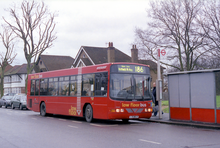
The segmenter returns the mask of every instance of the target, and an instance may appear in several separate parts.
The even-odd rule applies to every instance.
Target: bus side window
[[[71,76],[70,79],[70,96],[76,96],[77,94],[77,81],[76,76]]]
[[[31,88],[30,95],[34,95],[35,89],[35,80],[31,80]]]
[[[82,96],[94,96],[94,82],[95,84],[94,77],[96,75],[92,74],[85,74],[84,76],[83,74],[82,89]]]
[[[58,95],[58,78],[49,78],[49,82],[48,93],[47,95],[56,96]]]
[[[59,95],[65,96],[69,96],[69,77],[60,77],[59,80]]]
[[[39,80],[40,79],[36,80],[35,89],[35,95],[39,95]]]
[[[47,95],[48,91],[48,79],[41,79],[40,82],[40,95]]]
[[[107,96],[107,91],[108,77],[108,73],[106,72],[104,73],[100,73],[96,74],[95,79],[96,83],[95,81],[95,95],[98,96]]]

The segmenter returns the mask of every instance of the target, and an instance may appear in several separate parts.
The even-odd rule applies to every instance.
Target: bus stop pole
[[[161,78],[160,65],[160,49],[158,49],[157,64],[157,74],[156,89],[156,98],[158,102],[159,114],[159,119],[162,119],[162,82]]]

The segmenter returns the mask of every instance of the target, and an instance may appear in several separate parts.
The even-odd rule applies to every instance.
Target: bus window
[[[49,78],[49,84],[48,91],[48,95],[50,95],[54,96],[58,95],[58,78]]]
[[[70,96],[76,96],[77,94],[77,81],[76,77],[78,76],[71,76],[70,79]]]
[[[59,80],[59,95],[65,96],[69,96],[69,77],[60,77]]]
[[[39,95],[39,80],[36,80],[35,89],[35,95]]]
[[[107,86],[108,82],[107,84],[108,78],[108,73],[106,72],[104,73],[99,73],[95,74],[95,96],[107,96]]]
[[[145,75],[134,75],[135,83],[135,89],[136,87],[135,91],[135,95],[136,99],[139,99],[143,97],[146,98],[150,98],[150,89],[148,88],[149,86],[149,77]]]
[[[47,95],[48,89],[48,79],[41,79],[40,82],[40,95]]]
[[[150,81],[149,76],[141,74],[113,74],[111,75],[110,86],[110,94],[113,99],[123,100],[127,100],[132,99],[139,100],[150,99],[150,91],[149,87],[150,85]]]
[[[30,95],[34,95],[35,85],[35,80],[31,80],[31,90]]]
[[[83,75],[82,92],[82,96],[94,96],[94,76],[96,75],[92,74],[87,74]]]

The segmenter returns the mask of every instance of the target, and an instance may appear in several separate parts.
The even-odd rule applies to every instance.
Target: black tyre
[[[5,108],[7,108],[7,105],[5,105]]]
[[[20,110],[23,110],[22,104],[19,105]]]
[[[129,123],[129,119],[122,119],[122,122],[125,123]]]
[[[93,117],[93,110],[91,105],[89,103],[86,107],[85,112],[85,117],[86,121],[90,123],[91,121],[92,123]]]
[[[40,106],[40,115],[42,116],[46,116],[46,106],[44,102],[42,102]]]
[[[11,106],[12,106],[12,110],[13,109],[15,108],[13,104],[13,102]]]

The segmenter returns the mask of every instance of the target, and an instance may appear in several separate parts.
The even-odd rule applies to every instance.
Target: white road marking
[[[162,143],[151,141],[146,140],[142,139],[138,139],[141,141],[151,143],[160,145],[158,144],[160,144]]]
[[[58,119],[61,121],[67,121],[64,119]]]
[[[73,121],[71,122],[78,123],[83,123],[78,121]]]
[[[68,125],[69,127],[74,128],[78,128],[78,127],[70,125]]]
[[[100,127],[109,127],[118,126],[118,124],[112,125],[105,125],[95,124],[91,124],[89,125]]]

